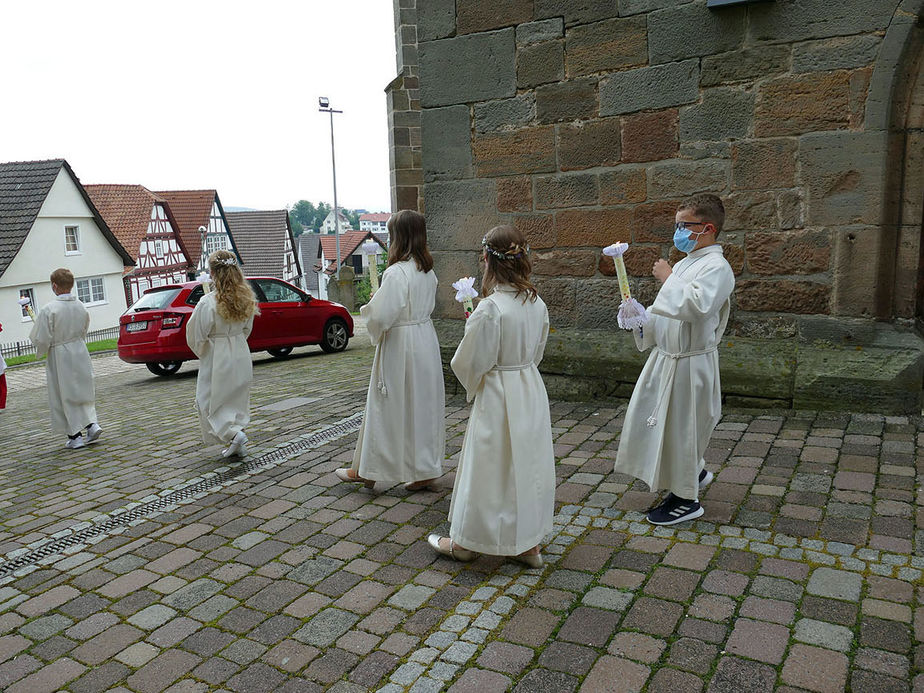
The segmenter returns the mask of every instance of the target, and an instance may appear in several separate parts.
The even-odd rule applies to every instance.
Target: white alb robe
[[[554,454],[547,392],[537,366],[542,359],[549,328],[548,310],[540,297],[533,301],[517,295],[514,287],[501,285],[488,297],[481,301],[466,322],[465,332],[450,365],[466,390],[468,402],[474,400],[460,453],[450,510],[450,538],[463,548],[493,555],[517,555],[535,547],[552,529],[555,488]]]
[[[445,457],[445,402],[443,372],[437,335],[430,316],[434,307],[438,280],[433,271],[421,272],[413,259],[393,264],[384,271],[380,287],[361,310],[372,344],[376,346],[363,423],[360,429],[352,465],[361,477],[372,480],[404,483],[438,478],[443,475],[442,462]]]
[[[698,476],[705,463],[703,457],[710,438],[721,416],[721,390],[717,347],[726,328],[734,282],[734,274],[719,245],[712,245],[693,252],[677,263],[649,309],[650,321],[640,330],[635,330],[636,345],[640,351],[653,348],[634,389],[625,418],[614,470],[641,479],[654,491],[667,489],[684,499],[698,499]]]
[[[85,341],[90,322],[89,314],[83,304],[72,294],[59,294],[55,300],[42,308],[36,317],[34,325],[30,333],[30,339],[36,347],[37,359],[47,355],[46,368],[47,391],[53,429],[71,435],[78,433],[90,424],[97,422],[94,377],[90,356]]]
[[[224,319],[217,311],[215,291],[205,295],[196,306],[188,322],[186,332],[187,344],[200,360],[196,390],[196,404],[203,441],[207,444],[229,444],[232,438],[249,423],[250,391],[253,377],[251,355],[246,341],[253,327],[253,315],[245,321],[231,322]]]

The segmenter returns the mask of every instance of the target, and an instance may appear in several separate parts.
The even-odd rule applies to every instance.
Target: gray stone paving
[[[468,413],[463,401],[452,399],[446,409],[450,457],[436,491],[413,493],[380,484],[373,493],[337,482],[331,471],[350,460],[355,433],[259,469],[0,579],[0,689],[11,691],[342,691],[668,691],[924,691],[924,500],[920,494],[922,423],[902,417],[814,412],[726,412],[706,457],[717,478],[704,494],[705,517],[692,523],[657,529],[644,522],[644,510],[656,499],[641,484],[612,472],[624,405],[552,402],[558,481],[555,527],[544,548],[549,565],[539,571],[489,556],[464,565],[436,556],[424,543],[428,531],[445,531],[454,465]],[[143,367],[98,369],[99,404],[106,431],[102,444],[80,451],[64,451],[44,420],[44,392],[17,368],[9,409],[0,419],[0,431],[9,454],[0,464],[0,552],[9,557],[228,467],[211,448],[201,448],[191,407],[195,367],[187,365],[176,379],[154,379]],[[325,356],[312,347],[284,362],[255,357],[253,455],[262,455],[362,410],[372,352],[356,340],[345,353]]]

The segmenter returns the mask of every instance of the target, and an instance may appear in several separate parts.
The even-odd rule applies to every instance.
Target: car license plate
[[[138,332],[147,329],[148,323],[147,321],[140,321],[138,322],[128,323],[126,326],[126,332]]]

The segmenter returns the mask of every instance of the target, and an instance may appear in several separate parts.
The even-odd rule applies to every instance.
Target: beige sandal
[[[442,537],[436,534],[430,534],[427,538],[428,544],[439,553],[460,562],[470,562],[476,557],[475,553],[457,546],[449,537]],[[444,538],[449,539],[449,548],[443,548],[440,544],[440,540]]]
[[[365,487],[369,489],[373,488],[376,482],[374,480],[366,479],[360,476],[351,468],[337,468],[334,472],[337,477],[342,481],[346,482],[363,483]]]

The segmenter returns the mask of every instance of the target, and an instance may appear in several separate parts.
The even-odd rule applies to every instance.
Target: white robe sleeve
[[[451,368],[465,389],[468,401],[472,401],[481,387],[484,376],[497,364],[500,345],[500,313],[492,301],[482,300],[466,321],[464,335],[451,361]]]
[[[548,338],[550,325],[549,320],[549,316],[547,306],[544,306],[543,315],[543,323],[541,337],[534,356],[533,363],[538,366],[541,362],[544,356],[544,352]]]
[[[697,322],[709,315],[717,313],[723,304],[729,297],[734,286],[734,277],[729,266],[725,263],[713,267],[704,272],[688,283],[672,273],[662,286],[650,310],[653,314],[688,322]]]
[[[214,322],[214,317],[211,310],[207,306],[205,301],[200,300],[189,319],[186,331],[186,338],[189,348],[195,353],[197,357],[201,358],[206,346],[208,342],[208,337]]]
[[[255,317],[256,316],[252,314],[247,320],[242,330],[243,335],[245,340],[248,339],[252,331]]]
[[[648,308],[649,318],[647,322],[644,326],[634,327],[633,334],[637,349],[641,352],[648,350],[656,345],[655,333],[655,323],[659,316],[651,313],[651,308]]]
[[[35,322],[29,336],[36,348],[36,358],[39,359],[47,355],[52,343],[52,324],[51,312],[47,306],[38,313],[35,319]]]
[[[407,307],[409,290],[406,276],[399,267],[391,266],[384,271],[380,286],[368,303],[360,308],[360,313],[366,320],[366,326],[372,345],[377,345],[382,339],[385,333],[394,325]]]

